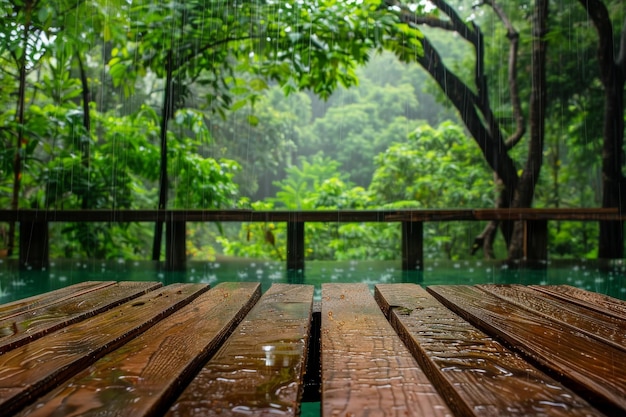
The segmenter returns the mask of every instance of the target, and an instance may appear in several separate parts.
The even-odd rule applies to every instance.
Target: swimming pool
[[[321,284],[325,282],[362,282],[370,284],[383,283],[414,282],[425,286],[439,284],[476,284],[487,283],[510,284],[566,284],[626,300],[626,261],[613,261],[609,264],[601,266],[597,261],[549,261],[545,269],[511,268],[501,263],[476,260],[466,261],[427,261],[423,271],[401,271],[399,261],[308,261],[304,271],[287,271],[283,262],[242,259],[228,259],[214,262],[190,261],[185,271],[165,271],[160,263],[146,261],[54,260],[45,270],[20,270],[14,260],[0,260],[0,304],[85,281],[159,281],[165,285],[176,282],[208,283],[214,285],[223,281],[251,281],[260,282],[265,292],[274,282],[311,284],[316,286],[316,298],[320,295]]]

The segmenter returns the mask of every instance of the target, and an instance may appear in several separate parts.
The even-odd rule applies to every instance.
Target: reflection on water
[[[399,261],[308,261],[304,271],[287,271],[283,262],[234,259],[220,262],[208,262],[190,261],[186,271],[165,271],[161,264],[149,261],[55,260],[44,270],[32,270],[20,271],[14,261],[0,260],[0,304],[81,282],[93,280],[132,281],[160,281],[165,285],[177,282],[206,283],[213,285],[225,281],[250,281],[261,282],[264,292],[274,283],[303,283],[315,285],[317,300],[320,296],[322,282],[361,282],[369,284],[384,283],[415,282],[423,285],[446,284],[516,283],[527,285],[534,284],[566,284],[626,300],[626,261],[615,261],[600,268],[596,261],[550,261],[545,269],[510,268],[498,262],[475,261],[428,261],[423,271],[401,271]]]

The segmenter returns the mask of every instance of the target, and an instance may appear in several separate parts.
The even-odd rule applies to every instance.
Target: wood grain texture
[[[626,320],[626,301],[620,300],[606,295],[588,291],[568,285],[552,285],[540,286],[534,285],[529,287],[547,294],[551,296],[568,302],[577,304],[592,310],[611,316]]]
[[[450,415],[451,411],[383,315],[366,284],[322,284],[322,323],[321,334],[322,356],[322,413],[325,417],[334,416],[415,416],[419,415],[438,416]]]
[[[198,369],[217,349],[226,337],[260,297],[260,283],[222,283],[200,296],[192,302],[158,323],[123,346],[105,356],[88,368],[22,411],[20,415],[37,416],[134,416],[154,415],[158,411],[163,412],[179,392],[181,386],[185,386]]]
[[[586,401],[552,378],[530,365],[518,354],[513,352],[448,309],[418,285],[412,284],[380,284],[375,287],[376,299],[393,326],[413,353],[420,365],[434,382],[456,416],[509,416],[532,415],[569,416],[601,416]]]
[[[314,287],[307,285],[274,284],[240,324],[218,352],[202,369],[165,416],[205,416],[228,415],[262,416],[275,415],[287,416],[299,415],[299,402],[302,392],[303,379],[311,319],[311,312]]]
[[[129,210],[93,209],[87,210],[71,209],[65,210],[17,209],[0,209],[0,221],[38,222],[126,222],[184,221],[197,222],[229,221],[242,222],[266,222],[271,221],[304,222],[376,222],[421,221],[498,220],[575,220],[586,221],[609,220],[625,220],[626,214],[615,208],[496,208],[492,209],[408,209],[364,210],[256,210],[239,209],[227,210],[203,209],[171,209],[163,210],[153,209]]]
[[[544,293],[519,285],[476,285],[481,289],[518,306],[534,312],[546,318],[557,321],[601,342],[609,344],[618,349],[626,351],[626,320],[610,316],[567,302],[550,297]]]
[[[589,337],[562,324],[526,310],[474,287],[460,285],[452,286],[429,286],[427,290],[448,307],[487,333],[496,336],[521,353],[529,360],[552,372],[593,405],[601,410],[622,414],[626,412],[626,354],[622,351]]]
[[[10,351],[0,356],[0,409],[9,414],[18,410],[54,386],[89,366],[105,354],[119,347],[129,340],[180,308],[208,289],[206,284],[175,284],[146,294],[119,306],[110,309],[90,319],[76,323]],[[129,292],[135,291],[131,286]]]
[[[120,283],[108,286],[72,297],[59,302],[28,310],[0,321],[0,354],[4,353],[66,326],[84,320],[108,309],[126,302],[162,286],[159,282],[120,282]]]
[[[0,321],[17,315],[26,311],[47,306],[51,304],[58,303],[67,299],[108,286],[114,285],[116,281],[89,281],[71,285],[52,291],[36,295],[23,299],[0,305]]]

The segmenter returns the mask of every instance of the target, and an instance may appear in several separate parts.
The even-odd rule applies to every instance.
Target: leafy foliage
[[[483,28],[486,76],[493,115],[506,136],[516,129],[507,81],[506,29],[484,5],[468,9],[462,2],[359,1],[314,0],[310,1],[166,1],[72,0],[28,1],[0,0],[0,206],[10,208],[16,183],[19,207],[64,208],[152,208],[157,206],[161,158],[161,132],[165,133],[170,208],[250,207],[268,209],[334,209],[492,207],[498,191],[483,157],[460,124],[439,88],[414,62],[422,57],[425,35],[441,53],[441,58],[468,86],[474,84],[476,55],[464,38],[438,28],[423,28],[400,20],[400,5],[408,5],[414,18],[443,19],[445,4],[458,11],[465,28]],[[600,205],[602,90],[596,66],[596,35],[583,9],[559,3],[552,5],[549,39],[545,164],[537,183],[535,206],[564,207]],[[308,259],[393,259],[399,252],[399,229],[393,224],[306,224]],[[110,258],[147,258],[151,232],[147,225],[69,224],[52,226],[52,256]],[[189,256],[209,258],[222,248],[230,255],[284,259],[286,231],[282,224],[253,224],[241,226],[191,225],[188,230]],[[466,258],[471,227],[451,224],[427,225],[428,257]],[[519,60],[522,111],[528,112],[530,53],[530,2],[500,1],[522,38]],[[595,225],[556,224],[551,231],[554,255],[594,255]],[[623,1],[606,1],[615,23],[623,20]],[[518,146],[509,153],[515,161],[525,160],[528,151]]]

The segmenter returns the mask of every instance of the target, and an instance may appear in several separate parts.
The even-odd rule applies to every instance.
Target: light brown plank
[[[588,291],[568,285],[548,285],[544,286],[534,285],[530,287],[556,298],[569,302],[578,304],[582,306],[599,312],[611,316],[626,320],[626,301],[621,300],[602,294]]]
[[[35,295],[26,299],[18,300],[8,303],[0,305],[0,321],[17,315],[25,311],[46,306],[63,301],[69,298],[73,297],[102,288],[113,285],[117,282],[114,281],[90,281],[79,283],[41,294]]]
[[[324,416],[414,416],[421,415],[436,416],[451,415],[450,410],[381,312],[366,284],[322,284],[322,326],[321,331],[322,361],[322,411]]]
[[[552,321],[514,305],[474,287],[459,285],[455,286],[430,286],[427,290],[448,307],[489,334],[499,337],[520,352],[528,359],[535,361],[544,368],[550,370],[569,386],[597,407],[604,411],[611,410],[621,413],[626,412],[626,353],[611,346],[598,341],[557,322]]]
[[[120,282],[120,283],[105,287],[69,298],[61,302],[26,311],[14,316],[0,321],[0,354],[30,342],[61,328],[88,318],[108,309],[121,304],[162,286],[159,282]]]
[[[544,293],[519,285],[478,285],[477,287],[518,306],[539,314],[546,318],[557,321],[600,341],[609,344],[618,349],[626,351],[626,321],[591,310],[574,304],[550,297]]]
[[[532,366],[521,357],[455,314],[416,284],[380,284],[375,287],[377,301],[418,362],[436,384],[456,416],[518,416],[522,415],[579,416],[602,416],[583,399],[555,380]]]
[[[241,323],[217,353],[203,368],[166,415],[170,417],[177,416],[205,416],[228,415],[262,416],[271,415],[291,416],[299,414],[299,399],[302,392],[313,296],[313,286],[303,285],[274,284]]]
[[[90,319],[76,323],[10,351],[0,356],[0,409],[9,414],[18,410],[54,386],[82,370],[110,351],[119,347],[129,340],[180,308],[208,289],[205,284],[175,284],[146,294],[119,306],[110,309]]]

